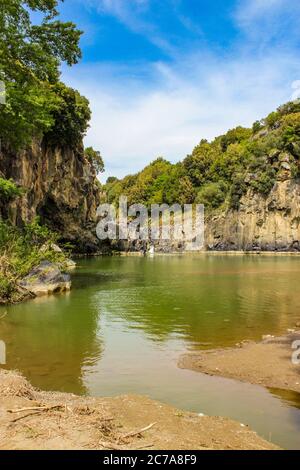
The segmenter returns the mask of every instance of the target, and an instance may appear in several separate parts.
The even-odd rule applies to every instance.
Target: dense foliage
[[[300,177],[300,101],[285,104],[261,121],[254,124],[252,129],[238,127],[229,131],[224,135],[218,137],[211,142],[203,139],[195,148],[181,163],[172,164],[160,157],[137,174],[127,176],[123,179],[109,178],[105,186],[105,196],[108,201],[117,205],[120,194],[127,195],[130,204],[138,202],[148,205],[155,203],[203,203],[208,211],[229,207],[238,209],[241,197],[250,189],[267,197],[279,177],[287,173],[293,178]]]
[[[96,174],[102,173],[105,171],[105,167],[103,159],[100,152],[93,149],[93,147],[87,147],[85,150],[85,156],[88,160],[95,170]]]
[[[53,247],[53,243],[57,241],[57,236],[45,227],[40,226],[37,219],[31,224],[26,225],[23,229],[16,228],[0,220],[0,303],[4,303],[21,300],[24,293],[18,286],[18,281],[30,272],[30,270],[44,260],[48,260],[54,262],[64,263],[66,256],[61,252],[57,252]]]
[[[87,127],[90,116],[88,102],[73,90],[69,89],[59,82],[59,70],[61,62],[65,62],[69,65],[75,64],[79,59],[81,55],[79,44],[81,33],[72,22],[59,22],[57,8],[58,0],[0,0],[0,81],[4,81],[6,92],[6,105],[1,104],[0,123],[0,137],[1,141],[17,148],[26,146],[34,137],[43,135],[48,132],[69,143],[76,145],[77,140],[82,137]],[[37,13],[34,24],[32,20],[32,12]],[[40,22],[35,21],[40,17]]]

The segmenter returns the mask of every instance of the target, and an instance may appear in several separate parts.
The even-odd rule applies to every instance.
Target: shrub
[[[85,156],[88,160],[95,170],[96,174],[103,173],[105,170],[104,163],[100,152],[93,149],[93,147],[89,147],[85,149]]]
[[[200,189],[197,195],[196,199],[196,203],[200,204],[204,204],[207,209],[214,209],[219,207],[225,200],[227,192],[227,185],[222,181],[215,183],[208,183]]]
[[[268,195],[274,186],[276,182],[276,170],[270,167],[265,169],[265,171],[258,173],[257,178],[252,180],[250,184],[251,187],[256,191],[264,195]]]
[[[241,198],[245,193],[247,189],[247,185],[245,182],[245,174],[240,173],[235,175],[230,191],[229,198],[230,204],[230,208],[235,209],[233,210],[238,210],[240,206],[240,200]]]
[[[23,191],[23,190],[16,185],[13,180],[9,180],[1,178],[0,179],[0,199],[4,200],[6,202],[22,195]]]
[[[281,117],[279,112],[277,111],[278,112],[273,112],[268,115],[265,120],[265,123],[268,127],[273,128],[278,122],[280,118]]]

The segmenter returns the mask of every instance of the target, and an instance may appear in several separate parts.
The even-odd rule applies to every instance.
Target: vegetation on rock
[[[100,152],[93,149],[93,147],[87,147],[85,150],[85,156],[88,160],[94,169],[97,174],[102,173],[105,171],[105,167],[103,159]]]
[[[16,185],[11,179],[9,180],[0,177],[0,199],[6,202],[10,201],[16,198],[17,197],[22,195],[23,190]]]
[[[16,302],[23,299],[26,294],[19,286],[18,282],[42,261],[46,260],[63,264],[66,260],[66,255],[62,252],[56,250],[54,244],[57,239],[57,235],[49,231],[49,229],[40,225],[38,219],[32,223],[27,225],[22,229],[14,227],[0,220],[0,303]]]

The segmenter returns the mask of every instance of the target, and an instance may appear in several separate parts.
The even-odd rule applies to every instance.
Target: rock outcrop
[[[239,210],[230,210],[207,219],[205,232],[206,248],[210,250],[275,251],[289,251],[293,252],[300,251],[300,182],[290,178],[276,182],[275,186],[267,197],[249,190],[241,199]]]
[[[27,150],[16,152],[2,148],[0,154],[0,176],[8,179],[12,178],[20,187],[24,188],[24,195],[8,205],[0,202],[0,214],[18,226],[31,221],[37,216],[52,229],[60,233],[62,241],[71,242],[74,246],[76,251],[85,252],[94,252],[99,250],[98,243],[95,232],[96,222],[96,209],[100,202],[100,186],[93,168],[89,161],[85,158],[82,145],[76,149],[46,146],[45,142],[35,142]]]
[[[62,273],[59,266],[53,263],[47,261],[43,261],[26,276],[23,280],[19,282],[19,286],[32,294],[36,297],[69,291],[71,288],[71,279],[69,274]]]

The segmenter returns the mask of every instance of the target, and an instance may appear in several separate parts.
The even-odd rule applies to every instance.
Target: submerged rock
[[[19,283],[20,286],[36,296],[50,295],[50,294],[68,291],[71,289],[71,279],[69,274],[62,273],[58,265],[55,264],[48,261],[42,261],[40,265],[35,268]]]

